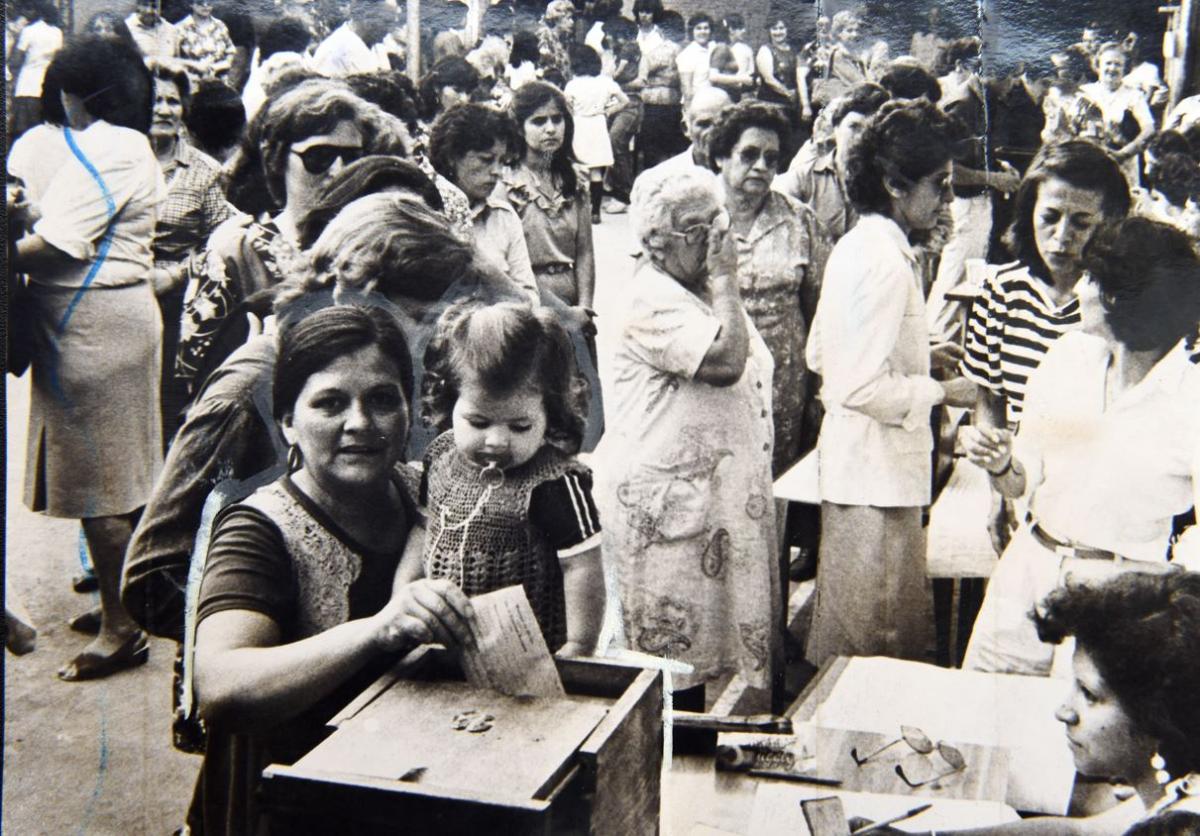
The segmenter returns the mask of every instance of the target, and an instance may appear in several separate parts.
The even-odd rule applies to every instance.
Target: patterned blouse
[[[225,62],[231,62],[236,51],[226,24],[214,16],[202,21],[190,15],[178,24],[179,46],[179,56],[189,60],[205,62],[208,67]],[[228,72],[228,65],[224,70],[216,71],[215,75],[221,76]]]

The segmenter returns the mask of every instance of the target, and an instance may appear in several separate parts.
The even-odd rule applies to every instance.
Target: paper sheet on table
[[[1067,689],[1065,681],[1048,678],[971,672],[881,657],[852,658],[814,719],[819,727],[872,732],[895,736],[901,724],[919,727],[932,738],[1003,747],[1009,750],[1008,804],[1019,810],[1059,815],[1067,811],[1075,775],[1073,760],[1059,722],[1053,716]]]
[[[749,825],[744,832],[750,836],[761,834],[797,834],[804,836],[810,833],[801,808],[801,800],[838,795],[842,800],[847,818],[861,817],[876,822],[898,815],[930,801],[926,798],[834,791],[830,787],[763,781],[758,786]],[[1019,820],[1019,816],[1009,806],[997,802],[946,799],[934,800],[931,808],[915,817],[892,825],[896,829],[913,832],[956,830],[998,825]]]
[[[512,696],[563,697],[565,692],[556,667],[522,586],[516,585],[471,598],[481,630],[477,648],[463,650],[463,663],[468,682],[473,686],[490,689]]]

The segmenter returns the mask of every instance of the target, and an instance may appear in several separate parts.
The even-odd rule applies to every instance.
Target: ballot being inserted
[[[511,696],[564,697],[565,692],[556,667],[522,586],[515,585],[470,599],[480,628],[476,647],[463,649],[463,664],[468,682],[473,686],[490,689]]]

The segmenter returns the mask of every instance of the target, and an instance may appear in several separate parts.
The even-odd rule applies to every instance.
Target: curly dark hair
[[[455,174],[456,164],[470,151],[482,152],[490,150],[498,139],[504,142],[507,154],[513,154],[521,144],[515,124],[508,113],[491,106],[473,103],[468,103],[456,106],[441,114],[431,127],[429,143],[429,160],[436,172],[453,183],[456,179]]]
[[[575,195],[577,187],[573,153],[574,122],[568,102],[560,89],[549,83],[541,81],[531,81],[518,88],[513,95],[510,107],[520,141],[519,156],[524,157],[527,148],[524,138],[524,124],[538,109],[551,102],[557,105],[564,118],[564,141],[551,162],[551,170],[558,178],[564,195],[569,198]]]
[[[421,402],[425,421],[440,431],[449,430],[465,372],[474,374],[487,391],[504,396],[520,389],[537,389],[542,393],[547,419],[547,441],[570,455],[578,452],[582,443],[588,399],[588,383],[576,366],[574,348],[566,331],[552,309],[520,301],[487,305],[467,301],[448,308],[439,319],[434,336],[425,351]]]
[[[717,161],[728,159],[743,133],[750,128],[758,128],[775,133],[778,138],[781,154],[785,154],[791,141],[790,125],[782,107],[754,100],[744,100],[721,110],[709,135],[709,165],[714,172],[719,170]]]
[[[443,88],[452,87],[469,97],[474,93],[480,82],[479,71],[464,58],[457,56],[448,56],[438,61],[422,79],[419,86],[423,117],[427,120],[433,120],[440,111],[440,95]]]
[[[1134,216],[1100,228],[1084,248],[1081,263],[1099,288],[1106,313],[1106,320],[1116,339],[1133,351],[1167,350],[1181,339],[1195,333],[1200,317],[1200,264],[1187,234],[1169,225]]]
[[[1031,613],[1042,641],[1058,644],[1067,636],[1075,636],[1078,646],[1086,650],[1134,726],[1157,742],[1170,774],[1179,776],[1200,769],[1200,714],[1195,707],[1200,688],[1200,665],[1196,665],[1196,650],[1200,643],[1200,573],[1188,572],[1161,574],[1127,571],[1102,584],[1069,584],[1052,592],[1041,604],[1040,613]]]
[[[1148,186],[1161,194],[1174,206],[1183,208],[1189,199],[1200,199],[1200,164],[1187,153],[1169,153],[1157,158],[1156,164],[1148,178]]]
[[[923,97],[931,102],[937,103],[941,96],[941,88],[937,77],[922,66],[915,64],[897,62],[892,65],[879,80],[879,85],[883,88],[895,99],[917,99]]]
[[[1034,158],[1016,193],[1013,205],[1013,221],[1003,240],[1013,256],[1037,276],[1046,281],[1050,281],[1049,271],[1039,253],[1033,228],[1033,213],[1041,185],[1051,180],[1059,180],[1073,187],[1099,193],[1102,197],[1101,209],[1107,220],[1117,220],[1127,215],[1131,205],[1128,183],[1116,162],[1099,145],[1083,140],[1074,140],[1043,147]]]
[[[340,358],[365,348],[375,346],[396,365],[400,378],[399,383],[406,402],[413,387],[413,369],[411,356],[406,339],[394,315],[379,306],[351,305],[334,305],[314,312],[285,327],[279,335],[279,348],[272,391],[273,413],[277,420],[294,411],[296,401],[309,378]]]
[[[949,117],[934,104],[924,99],[888,102],[878,111],[851,152],[847,164],[847,190],[850,200],[860,212],[892,215],[892,198],[886,187],[887,179],[898,178],[913,184],[942,167],[952,158],[955,133]]]
[[[830,103],[830,123],[835,126],[839,125],[844,118],[851,113],[857,113],[867,116],[872,116],[890,100],[891,96],[888,90],[878,84],[871,82],[862,82],[852,87],[849,92]]]
[[[114,125],[148,133],[154,104],[153,78],[141,55],[134,46],[123,41],[96,35],[87,35],[70,42],[54,56],[52,63],[61,91],[78,97],[90,115]]]

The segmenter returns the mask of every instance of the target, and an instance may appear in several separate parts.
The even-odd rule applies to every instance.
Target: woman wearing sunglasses
[[[968,407],[973,401],[973,386],[960,378],[939,383],[931,377],[930,345],[924,319],[924,293],[909,235],[932,229],[951,196],[949,181],[953,131],[947,117],[933,104],[919,100],[889,102],[874,116],[847,162],[847,191],[861,219],[832,249],[807,347],[808,366],[822,377],[820,396],[826,412],[818,439],[821,504],[821,537],[814,616],[806,656],[818,666],[833,655],[880,655],[920,660],[934,640],[925,573],[926,546],[920,511],[931,499],[931,409],[940,402]]]
[[[249,324],[243,313],[243,304],[257,293],[277,285],[300,267],[297,225],[312,208],[326,180],[365,154],[405,154],[402,123],[356,96],[343,84],[323,79],[309,79],[277,95],[261,109],[248,128],[246,138],[232,166],[230,200],[247,214],[230,219],[212,234],[195,290],[185,307],[175,373],[193,389],[249,335]]]
[[[631,216],[646,257],[630,287],[605,376],[605,433],[595,457],[610,464],[598,478],[596,495],[605,524],[603,550],[616,561],[626,640],[632,650],[689,662],[695,672],[672,680],[688,693],[677,697],[675,707],[702,707],[704,684],[737,672],[754,688],[770,689],[777,658],[781,600],[774,556],[775,525],[771,475],[772,426],[770,401],[773,365],[770,353],[742,305],[737,275],[738,255],[715,177],[695,166],[683,173],[649,172],[640,179]]]
[[[776,107],[748,100],[723,111],[709,137],[712,166],[722,179],[732,233],[739,249],[737,273],[742,301],[773,356],[775,369],[772,398],[775,437],[773,471],[777,476],[799,458],[807,387],[804,352],[808,329],[801,301],[807,298],[815,309],[816,297],[807,293],[815,284],[806,280],[812,239],[809,226],[810,210],[791,198],[770,189],[790,139],[790,126]]]

